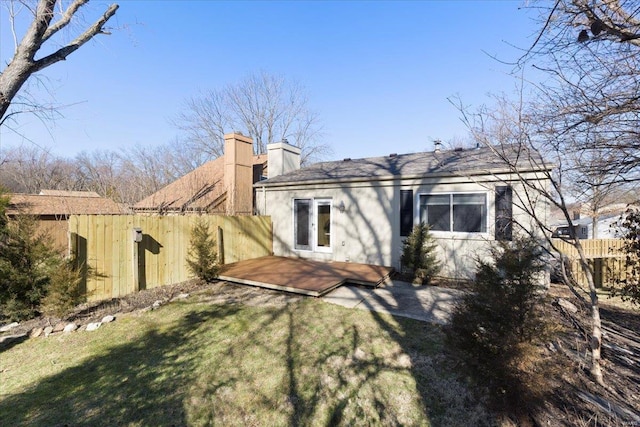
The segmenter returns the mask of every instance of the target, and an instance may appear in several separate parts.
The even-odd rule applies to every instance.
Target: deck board
[[[267,256],[225,265],[219,277],[221,280],[314,296],[320,296],[345,283],[353,283],[371,286],[377,286],[389,277],[394,268],[367,264],[339,262],[324,262],[305,259],[273,256]]]

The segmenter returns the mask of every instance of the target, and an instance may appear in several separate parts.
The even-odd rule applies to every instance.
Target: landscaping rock
[[[152,308],[155,309],[160,307],[163,303],[164,302],[160,300],[156,300],[152,305]]]
[[[101,325],[103,323],[99,322],[93,322],[88,324],[87,325],[86,330],[89,331],[94,331],[98,329]]]
[[[111,315],[107,315],[102,318],[101,323],[109,323],[114,321],[115,320],[115,316]]]
[[[78,325],[77,325],[74,323],[69,323],[64,327],[63,332],[68,333],[72,332],[78,329]]]
[[[53,328],[52,332],[54,333],[63,331],[66,325],[64,322],[58,322]]]
[[[567,300],[562,298],[558,298],[557,302],[559,306],[560,306],[566,310],[574,314],[578,312],[578,308],[574,304]]]
[[[43,334],[44,328],[40,327],[36,327],[38,328],[33,328],[30,333],[30,337],[32,338],[36,338]]]
[[[46,326],[48,327],[45,327],[43,332],[45,337],[47,337],[53,333],[53,329],[55,329],[51,326]]]
[[[16,327],[20,325],[19,324],[18,322],[13,322],[11,323],[0,327],[0,332],[7,332]]]

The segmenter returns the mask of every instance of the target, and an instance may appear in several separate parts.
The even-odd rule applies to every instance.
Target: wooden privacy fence
[[[120,297],[144,289],[180,282],[191,278],[186,262],[189,246],[191,229],[199,219],[206,222],[216,242],[219,254],[224,256],[224,262],[229,263],[272,254],[272,226],[270,217],[246,216],[162,216],[124,215],[72,215],[69,220],[71,250],[83,268],[82,290],[86,292],[88,300],[92,301]],[[135,229],[139,230],[139,242],[135,241]]]
[[[618,278],[626,274],[625,260],[626,256],[622,249],[624,244],[623,239],[586,239],[580,241],[585,255],[594,271],[594,281],[596,286],[600,287],[611,283]],[[586,276],[582,271],[579,263],[577,250],[571,245],[559,239],[552,239],[555,246],[565,255],[569,258],[571,270],[578,283],[583,286],[587,286]]]

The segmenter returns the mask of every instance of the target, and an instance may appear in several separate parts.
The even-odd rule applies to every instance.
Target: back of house
[[[402,244],[414,225],[424,222],[429,224],[438,245],[438,254],[443,266],[442,275],[465,279],[473,273],[477,256],[484,256],[495,241],[511,240],[515,230],[515,224],[535,233],[540,233],[534,219],[518,206],[517,200],[523,200],[525,189],[518,177],[524,177],[543,187],[548,185],[545,174],[550,168],[542,162],[523,162],[518,169],[520,175],[516,176],[491,147],[460,149],[325,162],[299,169],[299,150],[284,143],[269,146],[269,165],[285,165],[270,168],[269,179],[255,183],[257,214],[272,216],[274,254],[328,261],[344,261],[391,266],[401,270],[400,259]],[[534,206],[537,218],[548,218],[548,203],[539,203]],[[500,148],[502,156],[521,155],[506,146]]]

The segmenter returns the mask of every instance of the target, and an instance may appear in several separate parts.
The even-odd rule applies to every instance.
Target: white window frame
[[[333,211],[332,200],[329,198],[318,198],[313,200],[313,227],[312,225],[313,233],[313,248],[314,252],[331,253],[333,248],[333,234],[334,236],[333,227]],[[328,206],[329,208],[329,246],[318,246],[318,233],[320,229],[318,223],[319,205]]]
[[[415,217],[417,223],[420,223],[422,219],[421,200],[423,196],[441,196],[445,195],[449,196],[449,204],[450,210],[449,227],[449,231],[437,230],[430,230],[430,233],[435,236],[449,236],[472,237],[477,237],[481,236],[485,237],[489,235],[489,193],[486,191],[453,191],[449,192],[428,192],[418,193],[416,200],[416,212]],[[485,231],[475,232],[453,231],[453,195],[476,195],[478,194],[483,195],[484,197],[484,223],[481,228]]]
[[[297,252],[308,252],[333,253],[334,231],[334,219],[332,199],[327,197],[311,198],[298,197],[292,199],[292,210],[293,242],[292,249]],[[309,243],[308,247],[297,247],[296,230],[297,221],[295,208],[297,201],[310,201],[309,217]],[[318,246],[318,218],[319,206],[329,206],[330,221],[329,242],[329,246]]]

